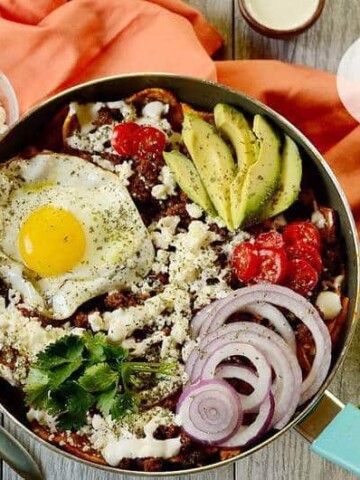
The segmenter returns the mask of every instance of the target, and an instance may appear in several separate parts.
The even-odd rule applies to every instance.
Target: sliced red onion
[[[219,446],[223,448],[235,448],[248,446],[254,443],[262,437],[268,430],[270,426],[274,411],[275,404],[274,397],[270,391],[269,395],[261,405],[255,421],[247,426],[243,425],[239,427],[238,431],[226,441]]]
[[[195,338],[199,336],[200,330],[206,319],[209,315],[211,311],[217,303],[217,301],[215,301],[201,309],[193,318],[191,322],[191,329],[193,337]]]
[[[216,379],[200,381],[199,382],[184,389],[177,405],[177,415],[184,430],[190,437],[199,442],[207,444],[216,445],[229,439],[239,428],[242,422],[243,416],[239,397],[234,389],[225,381]]]
[[[311,332],[316,346],[316,352],[312,367],[302,386],[301,397],[301,403],[303,403],[313,396],[318,390],[326,377],[330,367],[331,359],[331,339],[328,330],[314,306],[303,297],[289,289],[278,285],[262,284],[237,290],[222,300],[210,313],[206,321],[206,332],[201,329],[201,335],[218,330],[226,321],[229,317],[250,303],[270,303],[287,309],[291,312],[307,326]]]
[[[281,311],[269,303],[250,303],[241,310],[250,314],[262,316],[262,317],[267,319],[275,328],[277,332],[286,342],[295,353],[296,351],[296,341],[295,334],[293,330],[288,321]]]
[[[275,399],[276,405],[273,422],[274,427],[280,429],[287,423],[294,413],[299,402],[302,377],[301,370],[296,357],[290,348],[280,336],[264,326],[250,322],[235,322],[205,336],[194,351],[198,353],[198,358],[194,364],[191,372],[189,371],[190,382],[201,377],[204,366],[209,356],[226,345],[233,342],[247,343],[253,346],[262,352],[275,372],[275,379],[272,389]]]
[[[211,354],[207,359],[203,366],[200,376],[201,380],[210,379],[216,377],[216,370],[220,363],[232,356],[242,356],[248,359],[254,366],[257,372],[258,378],[258,388],[254,391],[252,396],[243,398],[242,407],[244,411],[249,411],[253,409],[263,401],[270,389],[272,381],[272,374],[270,366],[265,357],[257,348],[249,344],[244,344],[237,341],[222,346]]]
[[[271,376],[267,385],[263,380],[262,377],[257,375],[248,367],[241,365],[236,365],[228,364],[219,366],[216,370],[216,377],[223,379],[235,378],[244,382],[245,382],[253,387],[253,391],[251,394],[247,395],[239,393],[239,395],[244,413],[257,411],[266,398],[269,394],[271,386]]]

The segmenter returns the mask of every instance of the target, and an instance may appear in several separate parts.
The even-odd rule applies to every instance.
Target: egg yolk
[[[38,209],[30,214],[20,228],[19,237],[19,251],[26,266],[31,270],[43,277],[56,276],[72,270],[82,259],[84,255],[86,247],[86,237],[82,226],[75,216],[71,212],[58,208],[50,206],[46,206]]]

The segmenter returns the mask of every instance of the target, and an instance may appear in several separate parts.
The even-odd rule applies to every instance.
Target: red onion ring
[[[235,448],[248,446],[254,443],[266,433],[269,429],[274,412],[275,403],[274,398],[270,391],[265,400],[261,405],[259,409],[259,412],[254,422],[248,426],[242,425],[239,427],[238,431],[227,440],[220,445],[222,448]],[[253,373],[253,381],[256,382],[256,375]]]
[[[256,369],[257,373],[257,383],[256,388],[250,396],[241,396],[243,412],[250,411],[259,406],[268,394],[269,393],[272,381],[272,371],[265,357],[260,350],[251,345],[237,342],[233,342],[222,346],[211,354],[204,363],[200,376],[201,380],[205,380],[213,378],[218,375],[217,368],[220,363],[232,356],[243,356],[250,360]]]
[[[224,326],[218,330],[207,335],[201,340],[200,344],[192,353],[198,356],[190,373],[186,367],[191,382],[202,376],[201,375],[205,364],[210,355],[229,343],[234,342],[248,343],[261,351],[265,356],[268,362],[274,370],[276,375],[272,390],[275,397],[275,403],[276,405],[273,422],[274,427],[280,429],[287,423],[294,413],[299,402],[302,377],[301,370],[296,357],[290,348],[280,336],[264,326],[250,322],[238,322]]]
[[[242,311],[250,313],[250,314],[262,316],[262,317],[267,319],[275,328],[276,332],[283,338],[293,351],[296,352],[296,341],[295,334],[292,328],[286,318],[281,311],[280,311],[270,303],[252,303],[244,307]]]
[[[215,306],[220,300],[211,303],[203,308],[198,312],[196,314],[193,318],[191,322],[191,328],[192,336],[195,338],[199,336],[200,330],[206,319],[210,314],[212,310]]]
[[[216,379],[200,381],[199,382],[184,389],[177,404],[177,415],[184,430],[189,436],[198,442],[212,445],[216,445],[229,439],[239,428],[242,422],[243,416],[239,398],[236,391],[225,381]]]
[[[290,311],[307,326],[311,333],[315,342],[316,348],[316,352],[312,367],[308,375],[303,382],[301,394],[301,403],[303,403],[313,396],[318,390],[326,377],[330,367],[331,359],[331,349],[332,347],[330,335],[325,325],[315,307],[302,296],[285,287],[267,284],[263,284],[250,287],[246,287],[235,291],[222,300],[210,313],[206,319],[206,328],[200,330],[201,334],[218,330],[226,321],[230,316],[240,310],[246,305],[256,302],[263,303],[270,303],[287,309]]]
[[[222,379],[236,378],[252,386],[254,390],[251,394],[247,395],[238,393],[244,413],[253,412],[257,410],[269,394],[271,386],[271,379],[268,385],[263,382],[261,377],[257,376],[250,368],[242,365],[236,365],[228,364],[219,366],[216,370],[216,377]]]

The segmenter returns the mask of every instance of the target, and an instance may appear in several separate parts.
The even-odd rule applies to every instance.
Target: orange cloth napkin
[[[360,175],[360,126],[344,109],[337,94],[335,76],[301,66],[291,65],[275,61],[256,60],[213,62],[210,57],[223,44],[220,35],[208,23],[200,13],[177,0],[35,0],[0,0],[0,44],[2,48],[0,59],[0,69],[8,75],[18,95],[22,112],[52,94],[77,83],[104,76],[129,72],[162,71],[216,80],[257,98],[282,114],[303,131],[325,156],[345,190],[360,227],[360,189],[356,186]]]

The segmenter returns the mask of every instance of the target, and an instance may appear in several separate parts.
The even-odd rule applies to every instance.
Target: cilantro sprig
[[[49,345],[44,351],[39,353],[35,362],[31,367],[25,384],[26,404],[31,407],[46,410],[57,417],[60,428],[68,430],[78,429],[85,425],[87,412],[91,409],[98,409],[104,416],[111,415],[113,419],[119,419],[128,413],[136,411],[138,404],[138,397],[137,393],[148,380],[160,375],[171,375],[174,371],[174,364],[137,362],[129,361],[128,356],[128,351],[119,346],[109,343],[105,335],[101,333],[94,335],[86,331],[82,336],[68,335]]]

